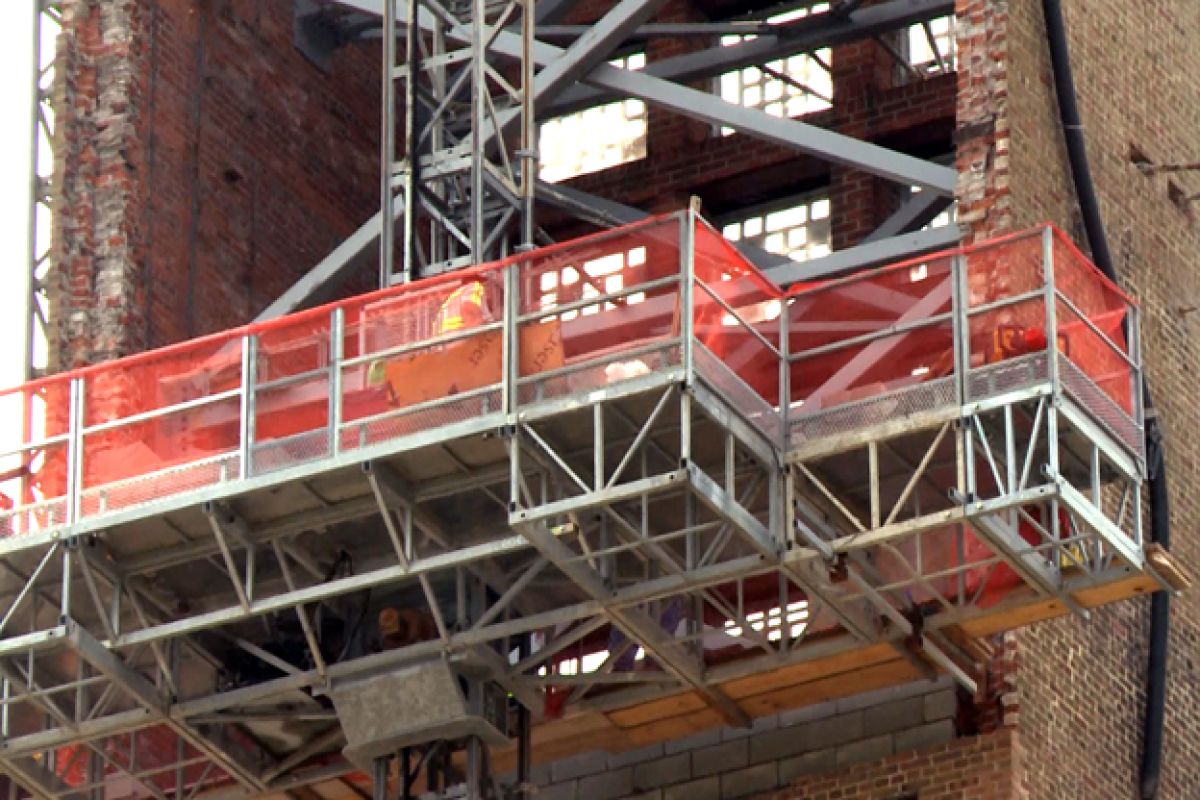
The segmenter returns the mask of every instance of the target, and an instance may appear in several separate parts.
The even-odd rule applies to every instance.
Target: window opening
[[[746,242],[760,247],[774,254],[787,257],[799,262],[828,255],[831,251],[831,234],[830,201],[826,195],[801,198],[789,205],[743,217],[725,224],[722,229],[724,236],[732,242]]]
[[[827,109],[832,106],[831,48],[822,48],[807,54],[800,54],[723,74],[719,80],[719,92],[722,99],[741,106],[759,109],[777,117],[794,117]],[[819,2],[769,17],[766,22],[780,24],[829,11],[829,2]],[[727,46],[754,39],[755,35],[728,35],[721,38],[721,45]],[[728,135],[734,132],[731,128],[721,127],[721,135]]]
[[[781,639],[786,628],[789,639],[795,639],[804,635],[809,619],[809,610],[807,601],[795,601],[787,604],[786,609],[777,606],[766,611],[753,612],[745,615],[745,623],[753,630],[760,633],[765,632],[769,641],[777,641]],[[734,621],[727,621],[724,626],[724,633],[732,638],[741,638],[745,632],[744,626]]]
[[[909,26],[907,41],[908,63],[918,73],[924,75],[932,75],[948,73],[956,70],[957,60],[957,51],[954,15],[949,15]]]
[[[539,138],[540,176],[548,182],[556,182],[606,169],[645,158],[647,154],[648,117],[646,103],[637,99],[625,99],[549,120],[541,125]],[[633,70],[642,69],[646,63],[645,53],[636,53],[608,62],[617,67]]]

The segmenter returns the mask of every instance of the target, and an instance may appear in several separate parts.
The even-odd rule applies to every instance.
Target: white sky
[[[3,44],[0,48],[0,74],[6,76],[0,82],[0,107],[8,110],[6,121],[0,125],[0,238],[0,257],[4,278],[0,288],[0,387],[11,386],[21,378],[21,329],[24,319],[23,300],[27,291],[28,247],[28,206],[30,199],[29,141],[31,128],[30,113],[32,78],[31,52],[33,0],[12,3],[13,8],[6,9]]]

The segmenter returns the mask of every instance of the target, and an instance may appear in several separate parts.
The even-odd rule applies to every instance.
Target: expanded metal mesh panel
[[[594,391],[618,385],[627,381],[681,365],[680,346],[673,342],[655,350],[635,352],[633,348],[615,352],[604,358],[594,360],[549,376],[528,378],[519,386],[517,394],[519,406],[528,406],[581,393]]]
[[[339,438],[339,449],[344,452],[355,450],[360,448],[406,437],[499,412],[501,408],[501,395],[498,388],[460,398],[452,398],[444,402],[431,406],[399,410],[392,415],[344,425]]]
[[[81,499],[80,513],[83,518],[126,509],[167,497],[214,486],[238,478],[239,458],[235,453],[168,469],[131,479],[84,490]]]
[[[331,440],[328,427],[283,439],[270,441],[256,446],[251,455],[249,476],[257,476],[285,469],[321,459],[329,456]]]
[[[67,500],[61,497],[21,507],[0,513],[0,538],[26,535],[59,527],[67,523]]]
[[[780,414],[720,360],[703,346],[698,344],[695,348],[695,366],[699,375],[727,400],[730,406],[758,428],[773,442],[778,442],[782,434]]]
[[[794,418],[789,425],[792,445],[841,434],[917,414],[956,405],[955,383],[953,377],[948,377],[815,413]]]
[[[1049,379],[1048,360],[1045,352],[1040,352],[970,370],[967,380],[967,401],[976,401],[1044,383]]]
[[[1119,407],[1105,391],[1098,386],[1080,369],[1068,359],[1060,356],[1058,360],[1061,383],[1067,393],[1071,397],[1118,440],[1125,445],[1140,458],[1144,458],[1144,438],[1135,421]]]

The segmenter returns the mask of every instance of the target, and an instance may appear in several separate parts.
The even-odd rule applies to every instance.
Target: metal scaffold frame
[[[523,179],[535,171],[537,121],[621,98],[634,98],[685,117],[715,124],[834,163],[846,165],[912,187],[925,187],[863,245],[803,265],[760,250],[746,252],[780,284],[851,271],[955,245],[959,235],[953,225],[920,232],[921,208],[953,199],[956,177],[953,169],[794,119],[779,119],[759,110],[741,107],[689,86],[727,72],[829,47],[877,37],[954,12],[953,0],[891,0],[864,8],[854,4],[785,24],[754,27],[759,35],[732,46],[719,46],[662,59],[639,71],[624,70],[606,62],[630,38],[675,35],[672,26],[658,29],[646,22],[661,5],[660,0],[623,0],[566,46],[541,40],[512,14],[507,27],[484,24],[490,35],[485,54],[488,76],[509,76],[487,110],[483,135],[477,137],[445,117],[449,107],[432,101],[465,91],[470,71],[455,71],[463,80],[453,84],[435,80],[449,68],[435,57],[424,72],[432,83],[418,94],[426,107],[438,111],[421,127],[432,136],[439,126],[454,128],[456,139],[440,142],[439,167],[429,188],[460,198],[459,217],[447,216],[462,236],[456,237],[440,220],[411,225],[404,221],[404,182],[400,177],[419,175],[410,168],[405,136],[407,88],[415,88],[406,64],[397,63],[411,38],[384,52],[385,77],[394,66],[397,80],[383,80],[383,162],[383,200],[384,208],[258,315],[263,321],[300,309],[351,273],[378,265],[390,282],[404,279],[405,264],[396,262],[394,228],[381,222],[388,218],[400,221],[401,238],[439,229],[455,240],[458,254],[468,250],[470,235],[462,230],[471,209],[472,168],[485,177],[482,202],[486,213],[521,218],[520,231],[502,227],[511,249],[548,240],[527,211],[530,189],[538,202],[594,224],[611,227],[647,217],[647,212],[568,187]],[[476,41],[470,19],[435,0],[410,7],[406,0],[337,0],[337,7],[379,19],[389,18],[384,5],[392,5],[396,34],[419,28],[426,56],[435,41],[448,52],[457,52],[469,67]],[[552,3],[540,0],[535,15],[538,27],[569,12],[575,2]],[[504,131],[523,130],[518,147],[488,149],[496,119]],[[502,234],[483,241],[494,247],[473,263],[503,255]],[[715,42],[729,26],[722,22],[708,25]],[[705,25],[691,25],[686,35],[699,36]],[[511,78],[526,75],[529,93]],[[422,152],[421,159],[432,162],[436,156]]]
[[[28,247],[29,258],[25,310],[25,323],[22,327],[21,349],[23,373],[27,380],[39,376],[46,367],[48,301],[46,291],[46,280],[51,266],[52,186],[54,164],[55,126],[52,96],[54,90],[56,54],[46,45],[61,27],[62,16],[61,3],[56,0],[35,0],[31,41],[32,67],[30,153],[30,191]]]
[[[381,292],[27,386],[16,393],[30,430],[14,455],[34,473],[21,478],[16,509],[0,512],[0,593],[10,601],[0,624],[0,766],[18,795],[79,799],[113,787],[155,800],[264,796],[335,780],[360,798],[466,781],[470,798],[501,796],[484,739],[472,732],[454,746],[407,739],[385,756],[352,739],[338,699],[370,679],[434,665],[463,680],[467,713],[482,717],[494,685],[520,707],[518,790],[527,794],[530,726],[560,715],[614,712],[669,695],[687,698],[711,724],[745,725],[770,706],[736,688],[750,676],[876,646],[925,676],[946,672],[973,690],[969,626],[1041,602],[1086,614],[1098,591],[1135,579],[1163,582],[1142,556],[1141,362],[1135,306],[1118,299],[1125,340],[1055,276],[1090,273],[1051,229],[816,286],[778,287],[835,278],[958,243],[955,228],[913,232],[954,196],[955,170],[795,120],[735,105],[690,86],[726,71],[898,30],[954,11],[950,0],[845,3],[793,23],[650,24],[662,0],[621,0],[587,29],[559,26],[539,40],[574,4],[559,0],[338,0],[340,6],[382,19],[381,211],[262,314],[265,321],[296,311],[338,278],[377,260]],[[691,210],[660,217],[537,179],[537,116],[565,113],[616,98],[629,98],[919,189],[861,245],[800,266],[746,247],[759,272]],[[630,39],[752,31],[756,39],[658,60],[635,72],[606,63]],[[981,361],[977,332],[1007,312],[1036,318],[1049,344],[1022,355]],[[898,341],[934,333],[952,358],[927,380],[916,371],[877,386],[863,376],[895,354]],[[1037,255],[1022,264],[1037,284],[978,301],[976,260],[1033,241]],[[534,199],[614,231],[535,251]],[[428,313],[457,289],[478,286],[492,298],[490,318],[458,328],[438,328]],[[1117,389],[1056,346],[1069,325],[1119,364]],[[867,303],[872,314],[805,340],[823,324],[804,316],[830,298]],[[415,632],[397,643],[368,638],[363,626],[370,613],[400,608]],[[147,450],[166,441],[191,454],[142,467]],[[816,389],[803,383],[830,357],[844,360]],[[916,294],[887,283],[897,269],[920,275]],[[364,790],[352,754],[373,753]],[[440,364],[454,382],[429,384]]]
[[[945,670],[972,686],[966,658],[948,631],[995,610],[1043,598],[1083,613],[1082,592],[1149,571],[1141,552],[1139,409],[1120,426],[1119,409],[1069,357],[1040,352],[991,364],[972,364],[971,320],[1036,298],[1052,309],[1074,301],[1055,281],[1056,240],[1050,229],[1015,243],[1043,242],[1038,287],[980,305],[965,300],[966,277],[987,247],[897,269],[944,270],[901,323],[845,341],[862,349],[933,326],[952,326],[955,367],[946,377],[809,412],[795,403],[791,379],[815,351],[788,349],[815,292],[869,293],[871,277],[780,295],[691,211],[514,258],[470,275],[505,290],[496,321],[440,337],[348,354],[356,310],[420,293],[407,287],[223,337],[242,350],[240,386],[102,423],[90,422],[84,400],[108,380],[102,367],[71,378],[65,463],[72,465],[61,522],[2,541],[11,602],[0,629],[2,767],[36,796],[77,797],[91,778],[65,784],[62,760],[86,747],[89,775],[140,782],[150,794],[261,793],[349,774],[337,721],[316,699],[361,676],[440,659],[510,692],[539,719],[549,696],[566,697],[566,711],[615,709],[669,693],[692,692],[726,724],[747,724],[753,714],[723,688],[738,677],[876,644],[887,644],[926,675]],[[197,425],[221,407],[236,408],[237,435],[228,452],[111,484],[94,486],[85,466],[94,437],[185,413]],[[430,359],[490,340],[503,342],[494,384],[365,415],[347,411],[363,369],[420,352]],[[340,660],[323,643],[318,617],[367,590],[400,592],[429,613],[428,636],[396,648]],[[521,358],[537,331],[571,320],[579,331],[613,311],[644,320],[677,320],[652,337],[594,349],[563,366],[530,371]],[[661,268],[619,288],[546,303],[542,277],[643,247]],[[273,393],[314,382],[333,400],[320,427],[275,440],[258,438]],[[279,355],[282,332],[316,322],[323,362],[313,368],[265,380],[252,365]],[[247,752],[243,729],[293,717],[312,732],[305,743],[282,753]],[[294,618],[306,651],[285,657],[257,645],[248,622]],[[222,687],[221,666],[230,647],[270,667],[276,676]],[[749,348],[778,366],[777,395],[751,387],[734,369]],[[803,621],[770,633],[756,620],[764,604],[802,608]],[[752,319],[772,299],[781,303],[777,337]],[[582,648],[607,654],[589,670],[558,668]],[[55,522],[44,501],[7,519]],[[1141,379],[1135,332],[1127,349],[1131,392]],[[714,308],[724,335],[742,337],[728,353],[710,335]],[[172,757],[132,755],[159,739],[175,742]],[[353,569],[329,571],[338,548],[347,548]],[[453,522],[455,507],[471,508],[472,525]],[[1044,319],[1052,342],[1058,329],[1052,313]],[[189,574],[206,589],[189,597]],[[655,668],[630,669],[634,654]],[[205,486],[187,473],[208,468]],[[140,481],[154,493],[125,493]],[[473,775],[487,773],[479,750]]]

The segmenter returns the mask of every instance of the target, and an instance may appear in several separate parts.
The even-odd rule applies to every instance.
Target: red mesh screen
[[[1054,270],[1056,289],[1070,302],[1056,301],[1056,312],[1062,350],[1102,391],[1128,414],[1133,414],[1131,368],[1126,358],[1129,351],[1125,328],[1128,311],[1131,301],[1057,231],[1054,241]]]
[[[798,358],[791,366],[792,403],[804,413],[870,397],[945,376],[953,372],[953,324],[946,314],[951,310],[952,290],[951,260],[944,256],[887,268],[811,288],[793,289],[788,299],[789,351]],[[881,335],[898,328],[903,331],[889,336]]]
[[[753,267],[719,234],[705,225],[697,225],[695,239],[695,285],[693,289],[694,337],[772,406],[779,405],[779,349],[781,333],[782,291]]]
[[[518,402],[594,388],[680,363],[682,215],[671,215],[478,267],[341,302],[342,341],[340,446],[349,448],[494,412],[500,408],[502,314],[508,269],[515,269],[518,288]],[[87,515],[329,455],[333,437],[331,306],[33,383],[5,394],[6,418],[23,420],[20,441],[27,443],[67,432],[71,378],[82,380],[84,421],[95,429],[83,434],[82,511]],[[718,358],[746,401],[755,401],[747,387],[772,407],[779,405],[780,315],[786,315],[792,403],[804,414],[945,377],[951,372],[951,258],[947,254],[910,261],[844,280],[780,291],[703,222],[694,225],[694,335],[710,365]],[[971,369],[1056,347],[1108,396],[1129,414],[1132,407],[1125,332],[1129,301],[1057,233],[1053,245],[1057,286],[1067,300],[1058,302],[1059,342],[1045,342],[1045,299],[1036,290],[1042,285],[1044,236],[1037,230],[965,252]],[[66,519],[67,447],[65,441],[11,453],[0,462],[0,520],[11,535],[61,523]],[[250,464],[240,464],[242,348],[246,336],[257,336],[255,415]],[[479,308],[446,325],[456,294],[479,287]],[[1021,377],[979,375],[980,392]]]

